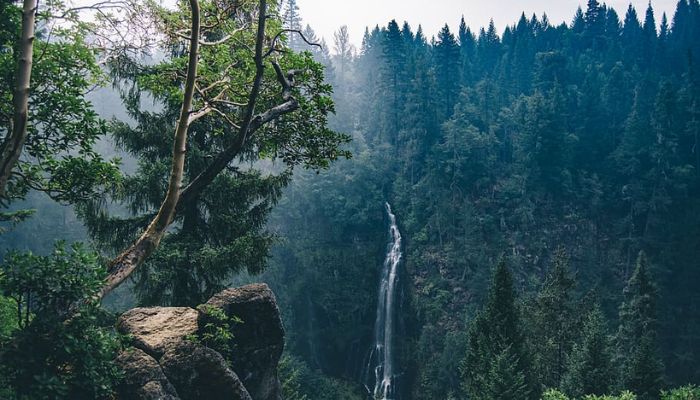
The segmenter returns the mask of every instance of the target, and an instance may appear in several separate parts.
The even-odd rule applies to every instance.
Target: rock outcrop
[[[160,359],[160,363],[166,376],[177,385],[181,399],[196,399],[227,400],[233,399],[252,400],[250,395],[236,374],[231,370],[222,356],[214,350],[190,341],[181,341],[170,347]]]
[[[175,389],[165,375],[161,367],[155,359],[140,349],[134,348],[130,348],[120,353],[116,361],[117,365],[125,375],[117,390],[123,398],[136,399],[151,399],[174,400],[179,398]]]
[[[242,287],[227,289],[213,296],[206,304],[222,309],[228,317],[236,316],[244,322],[237,325],[234,334],[236,361],[233,367],[254,399],[274,400],[280,397],[280,391],[277,374],[277,366],[283,350],[284,342],[284,332],[274,294],[266,284],[253,284]]]
[[[117,324],[117,328],[121,333],[129,335],[133,338],[134,345],[147,353],[157,356],[162,355],[168,345],[181,340],[189,335],[197,334],[199,311],[186,307],[151,307],[149,308],[134,308],[122,314]]]
[[[283,350],[284,332],[274,294],[266,284],[254,284],[238,288],[227,289],[215,295],[206,303],[209,308],[214,307],[221,309],[230,319],[234,317],[244,322],[232,326],[232,337],[228,346],[234,351],[231,365],[216,351],[201,344],[196,340],[207,320],[208,316],[195,309],[184,307],[166,307],[136,308],[123,313],[117,324],[117,330],[132,337],[134,347],[123,351],[117,359],[117,365],[124,371],[124,379],[118,389],[119,399],[155,399],[177,400],[204,399],[251,400],[281,400],[280,385],[277,376],[277,366]]]

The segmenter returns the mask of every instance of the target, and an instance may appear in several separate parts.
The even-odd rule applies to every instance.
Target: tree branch
[[[295,33],[299,35],[302,39],[306,43],[311,46],[316,46],[322,49],[323,48],[321,44],[309,41],[301,31],[297,29],[283,29],[276,34],[273,38],[271,42],[269,50],[265,53],[263,57],[266,58],[272,54],[276,50],[275,46],[277,41],[278,41],[282,34],[287,33]]]
[[[173,149],[172,164],[167,193],[157,214],[137,241],[112,261],[110,265],[106,282],[99,294],[99,298],[102,298],[122,282],[156,249],[175,215],[177,205],[179,200],[185,161],[187,136],[190,119],[190,112],[194,95],[197,72],[199,40],[200,32],[200,14],[198,0],[190,0],[190,5],[192,16],[192,24],[187,73],[184,92],[184,96],[176,128]]]

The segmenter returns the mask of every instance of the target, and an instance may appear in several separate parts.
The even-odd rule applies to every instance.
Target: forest
[[[395,19],[366,29],[360,46],[353,45],[348,26],[340,26],[331,38],[322,38],[305,20],[296,0],[187,0],[169,6],[143,0],[110,0],[89,5],[27,0],[0,2],[0,392],[1,399],[181,399],[214,398],[268,400],[438,400],[700,400],[700,1],[679,0],[672,15],[632,6],[618,10],[593,0],[572,11],[568,23],[553,24],[547,15],[525,15],[500,30],[494,22],[477,29],[456,15],[436,33]],[[142,343],[120,327],[135,307],[185,307],[198,311],[199,331],[181,340],[219,353],[226,369],[250,390],[250,397],[183,390],[161,355],[153,356],[177,388],[177,395],[148,396],[124,391],[134,377],[114,362]],[[262,396],[239,370],[250,361],[241,342],[256,321],[206,308],[226,288],[264,281],[274,294],[283,329],[283,351],[274,365],[275,397]]]

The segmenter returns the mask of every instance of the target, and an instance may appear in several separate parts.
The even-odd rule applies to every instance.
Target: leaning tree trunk
[[[192,19],[189,56],[183,101],[176,127],[172,159],[172,165],[167,192],[158,212],[142,235],[137,240],[110,263],[107,280],[99,294],[100,299],[117,287],[125,279],[156,249],[175,215],[177,205],[180,195],[183,177],[186,151],[186,144],[197,71],[199,39],[200,31],[200,14],[198,0],[190,0]]]
[[[13,103],[14,113],[5,139],[0,150],[0,199],[5,197],[7,184],[11,177],[12,171],[19,159],[27,135],[28,113],[28,105],[33,58],[33,45],[35,37],[35,31],[36,15],[38,7],[38,0],[24,0],[22,14],[22,30],[19,45],[19,52],[17,78],[13,95]]]

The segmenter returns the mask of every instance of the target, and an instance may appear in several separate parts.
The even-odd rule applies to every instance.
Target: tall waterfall
[[[385,206],[390,222],[390,240],[387,253],[384,261],[379,289],[375,323],[374,344],[368,363],[368,370],[374,367],[374,384],[373,395],[374,399],[389,400],[395,399],[398,394],[395,380],[394,361],[394,326],[396,318],[396,292],[398,280],[399,265],[402,256],[401,249],[401,236],[396,223],[396,218],[391,209],[390,205],[386,202]]]

